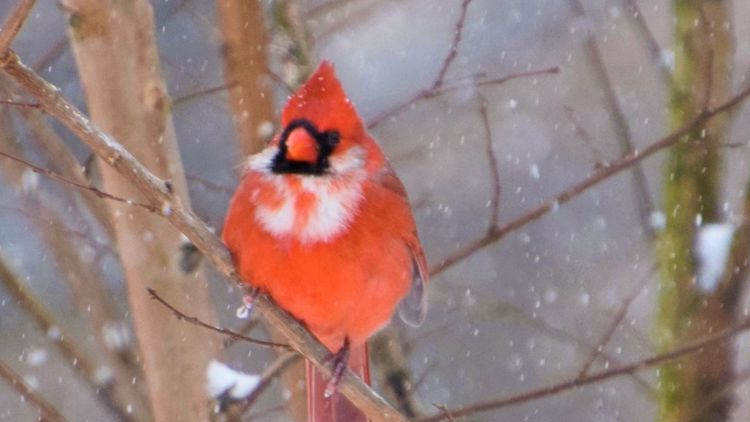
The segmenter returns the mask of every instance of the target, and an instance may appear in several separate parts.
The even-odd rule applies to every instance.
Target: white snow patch
[[[239,400],[245,398],[257,387],[260,382],[261,377],[257,375],[243,373],[232,369],[226,365],[215,360],[211,360],[207,368],[207,391],[211,397],[218,398],[226,394],[231,398]]]
[[[707,292],[713,291],[718,284],[724,271],[729,253],[735,226],[729,223],[716,223],[712,224],[707,224],[698,230],[695,247],[697,259],[699,263],[698,286],[702,291]]]

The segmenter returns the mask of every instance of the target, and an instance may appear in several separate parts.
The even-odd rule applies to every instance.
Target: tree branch
[[[21,377],[3,362],[0,361],[0,378],[4,379],[18,394],[26,400],[34,407],[38,409],[40,413],[38,420],[44,422],[65,422],[66,420],[58,410],[43,397],[26,384]]]
[[[459,46],[461,41],[467,13],[468,7],[472,0],[462,0],[460,16],[455,26],[454,37],[448,54],[444,60],[441,68],[438,73],[438,75],[432,87],[432,90],[437,90],[442,86],[447,72],[449,68],[457,56]]]
[[[164,211],[163,215],[195,244],[222,274],[239,285],[243,285],[237,274],[228,251],[215,234],[188,208],[180,197],[175,194],[171,182],[160,179],[148,170],[114,139],[95,126],[71,103],[61,95],[60,90],[48,83],[25,65],[11,52],[0,64],[1,68],[38,100],[43,110],[58,120],[90,147],[95,154],[127,178],[144,196],[153,205]],[[302,354],[326,375],[330,376],[331,371],[326,362],[330,352],[321,344],[298,322],[279,308],[264,294],[255,300],[256,307],[268,320],[271,324],[288,337],[290,345]],[[407,420],[369,387],[347,370],[339,386],[339,390],[374,421],[403,421]]]
[[[62,331],[61,325],[57,323],[46,307],[37,300],[34,296],[20,281],[17,275],[9,268],[4,259],[0,256],[0,281],[11,295],[18,301],[19,305],[29,314],[40,329],[53,343],[67,363],[72,365],[76,373],[80,374],[93,394],[101,399],[104,404],[119,421],[131,422],[133,420],[126,410],[126,406],[117,399],[116,391],[96,380],[96,366],[83,351],[73,339]]]
[[[28,167],[35,172],[58,182],[70,185],[80,189],[86,190],[91,192],[101,199],[111,200],[145,209],[150,212],[158,214],[161,213],[156,208],[149,204],[142,203],[128,199],[123,198],[110,194],[90,185],[85,185],[67,178],[51,170],[37,166],[25,160],[2,151],[0,151],[0,156],[7,158]]]
[[[597,372],[583,378],[576,377],[560,383],[507,397],[479,402],[449,411],[452,417],[462,417],[478,413],[521,404],[531,401],[559,394],[563,392],[600,382],[624,375],[630,374],[675,360],[700,351],[706,347],[717,343],[726,341],[739,334],[750,329],[750,320],[745,320],[744,322],[711,335],[706,336],[675,350],[654,356],[614,369]],[[421,419],[417,422],[436,422],[449,419],[443,413],[427,418]]]
[[[0,29],[0,58],[5,57],[6,53],[8,52],[13,41],[19,32],[35,3],[35,0],[20,0],[8,16]]]
[[[590,188],[625,170],[660,151],[677,143],[684,136],[695,130],[714,117],[732,109],[750,96],[750,87],[747,87],[733,97],[717,106],[703,111],[672,133],[654,142],[642,150],[634,150],[620,158],[603,166],[587,178],[578,183],[571,186],[552,198],[510,222],[501,226],[496,230],[478,239],[458,250],[431,268],[430,272],[433,277],[449,268],[478,251],[498,241],[517,229],[537,220],[585,192]]]
[[[166,301],[152,288],[148,288],[147,290],[151,297],[172,312],[178,319],[216,332],[229,337],[235,340],[241,340],[250,343],[262,346],[287,350],[293,350],[289,345],[265,341],[246,336],[240,333],[213,325],[205,322],[194,316],[190,316],[185,314]]]
[[[438,87],[433,87],[420,91],[407,100],[390,108],[374,118],[366,126],[371,129],[381,124],[387,119],[401,112],[416,103],[425,100],[437,97],[456,90],[474,85],[478,87],[494,85],[500,85],[512,80],[528,77],[549,74],[557,74],[560,70],[558,66],[525,72],[513,73],[501,77],[477,82],[474,78],[462,79],[450,84],[442,84]]]

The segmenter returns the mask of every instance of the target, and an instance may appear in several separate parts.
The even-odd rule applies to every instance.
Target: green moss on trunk
[[[671,350],[696,338],[731,325],[735,311],[725,301],[719,290],[712,293],[701,292],[696,286],[697,265],[692,251],[698,224],[716,221],[720,218],[718,210],[721,176],[720,143],[724,140],[727,123],[725,118],[721,117],[688,135],[670,150],[666,163],[663,187],[663,208],[667,222],[657,241],[658,258],[661,270],[659,306],[654,333],[659,351]],[[728,96],[732,39],[729,29],[729,2],[725,0],[673,0],[675,71],[670,92],[669,113],[671,129],[679,128],[705,108]],[[728,418],[730,401],[727,397],[708,404],[705,400],[725,385],[731,375],[732,363],[731,349],[726,345],[720,345],[660,368],[658,391],[659,410],[657,420],[661,422],[708,421],[722,421]]]

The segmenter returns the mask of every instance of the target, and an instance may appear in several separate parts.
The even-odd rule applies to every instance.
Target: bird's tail
[[[367,422],[365,415],[349,402],[347,398],[337,391],[329,398],[325,396],[325,391],[330,379],[322,375],[311,363],[306,361],[307,383],[308,422]],[[347,366],[366,383],[370,384],[369,364],[367,344],[351,347]]]

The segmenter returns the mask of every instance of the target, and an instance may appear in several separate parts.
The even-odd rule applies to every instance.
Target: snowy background
[[[576,16],[567,0],[474,0],[469,7],[458,55],[447,75],[447,81],[482,73],[488,78],[557,66],[561,73],[517,79],[501,85],[457,90],[448,95],[420,102],[372,129],[408,189],[428,258],[433,265],[484,233],[488,224],[492,184],[480,112],[480,95],[486,98],[494,153],[499,162],[501,190],[500,221],[507,222],[591,174],[599,156],[608,161],[620,156],[611,117],[587,59],[584,43],[590,35],[596,38],[637,147],[649,145],[665,134],[666,88],[659,74],[669,62],[669,50],[655,63],[621,0],[583,1],[588,17]],[[612,359],[599,358],[592,367],[597,370],[653,354],[650,329],[656,289],[652,245],[644,233],[630,175],[624,172],[443,272],[429,284],[429,320],[419,329],[402,329],[415,379],[425,375],[417,393],[428,415],[436,411],[431,403],[446,404],[448,408],[551,384],[576,375],[614,317],[621,303],[647,280],[604,352]],[[343,84],[366,121],[432,85],[448,51],[460,10],[460,0],[349,0],[330,13],[314,13],[324,1],[304,1],[318,59],[333,60]],[[225,92],[176,103],[173,116],[196,213],[219,228],[229,199],[227,192],[197,180],[205,180],[231,190],[236,182],[236,165],[240,163]],[[0,288],[0,356],[72,420],[105,421],[111,418],[18,305]],[[173,99],[224,83],[213,1],[153,1],[163,71]],[[636,378],[627,376],[530,403],[470,417],[475,421],[640,421],[652,419],[654,371],[643,371]],[[16,194],[0,182],[0,252],[82,346],[94,348],[85,317],[78,314],[28,215],[17,211]],[[19,55],[82,107],[82,92],[65,34],[65,17],[52,0],[40,0],[14,46]],[[730,221],[737,212],[748,170],[748,149],[726,149],[725,216]],[[735,87],[741,84],[750,65],[750,2],[734,1],[736,46]],[[638,1],[658,44],[670,46],[670,13],[668,0]],[[230,350],[228,362],[235,368],[260,373],[273,356],[267,351],[240,344]],[[10,388],[0,382],[0,420],[25,421],[33,414]],[[214,274],[216,304],[226,326],[238,326],[234,311],[240,302]],[[126,319],[128,307],[121,276],[114,257],[102,260],[108,275],[108,288]],[[654,202],[659,203],[662,154],[643,165]],[[729,142],[747,143],[750,119],[745,111],[738,115]],[[257,406],[261,410],[278,404],[282,391],[276,384]],[[87,150],[66,132],[60,131],[83,162]],[[747,420],[750,406],[738,406],[736,421]],[[0,15],[5,16],[14,1],[0,1]],[[284,420],[282,414],[273,413],[261,420]],[[750,382],[736,390],[748,396]]]

